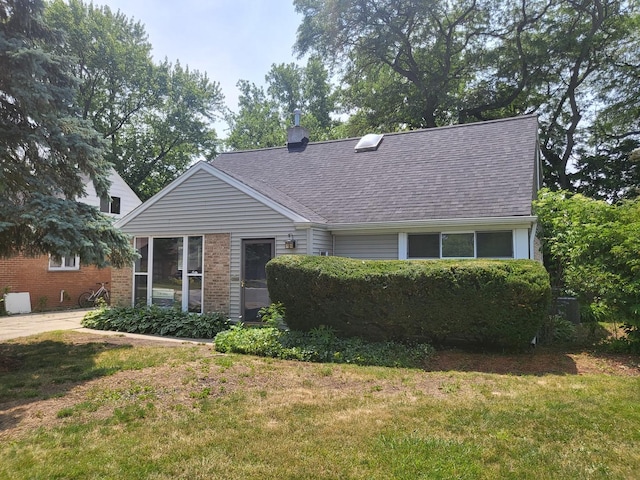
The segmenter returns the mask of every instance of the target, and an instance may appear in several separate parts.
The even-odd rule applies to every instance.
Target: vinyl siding
[[[333,237],[331,233],[327,231],[323,230],[313,229],[312,244],[312,251],[309,253],[312,255],[320,255],[321,252],[327,252],[331,255],[333,255]]]
[[[384,234],[382,235],[339,235],[335,237],[335,248],[334,255],[362,259],[393,260],[398,258],[398,234]]]
[[[108,214],[117,219],[122,218],[142,203],[135,193],[121,177],[112,169],[110,176],[111,185],[109,189],[109,195],[113,197],[118,197],[121,199],[120,214]],[[100,208],[100,200],[96,192],[92,182],[87,180],[86,187],[86,195],[78,200],[86,204]]]
[[[292,221],[286,217],[240,191],[206,172],[202,171],[195,174],[121,228],[124,232],[138,236],[202,235],[210,233],[227,233],[231,234],[230,256],[230,317],[237,320],[240,315],[240,304],[241,248],[243,239],[275,239],[276,255],[305,253],[307,246],[307,233],[303,230],[296,231]],[[289,233],[296,242],[296,249],[290,250],[284,249],[284,242],[289,239]]]

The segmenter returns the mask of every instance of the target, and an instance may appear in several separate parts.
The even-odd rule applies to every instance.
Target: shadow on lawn
[[[549,349],[539,348],[526,353],[518,353],[510,354],[490,352],[474,352],[455,349],[448,349],[438,350],[432,359],[427,362],[425,371],[460,371],[520,375],[545,375],[549,374],[562,375],[578,375],[578,369],[575,360],[565,352]]]
[[[0,432],[9,428],[20,422],[20,406],[59,395],[82,383],[98,377],[109,375],[120,369],[117,367],[105,368],[96,366],[95,356],[106,350],[117,349],[131,349],[132,345],[101,342],[78,344],[72,344],[59,341],[45,340],[28,343],[0,343]],[[13,409],[10,413],[7,409]]]

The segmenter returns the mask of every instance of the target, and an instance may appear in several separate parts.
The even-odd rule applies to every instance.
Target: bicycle
[[[105,285],[110,282],[99,282],[96,284],[101,286],[97,291],[92,290],[82,293],[78,300],[79,307],[86,308],[96,305],[95,304],[100,298],[108,304],[110,300],[110,294]]]

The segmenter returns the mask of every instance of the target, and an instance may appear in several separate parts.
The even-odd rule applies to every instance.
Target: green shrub
[[[492,346],[524,348],[537,333],[547,315],[550,296],[549,278],[542,265],[531,260],[401,261],[365,261],[338,257],[282,256],[270,261],[267,266],[268,289],[272,301],[282,303],[286,311],[286,322],[292,330],[308,331],[323,325],[329,326],[343,337],[359,336],[372,341],[404,340],[443,343],[471,343]]]
[[[179,311],[175,309],[168,309],[152,305],[140,307],[101,307],[87,313],[82,320],[82,325],[87,328],[145,334],[151,334],[165,336],[172,336],[184,338],[204,338],[209,339],[214,338],[216,334],[228,328],[229,322],[224,314],[216,313],[199,314]]]
[[[434,353],[433,348],[427,344],[408,345],[392,341],[372,343],[356,337],[347,339],[338,337],[330,328],[322,327],[305,332],[282,330],[276,327],[247,327],[239,323],[215,336],[215,349],[220,352],[249,354],[282,359],[316,362],[345,363],[411,368],[423,366],[424,362]]]
[[[539,192],[539,198],[534,204],[541,228],[539,232],[543,244],[546,262],[555,286],[578,298],[585,307],[586,318],[601,321],[624,323],[630,332],[636,330],[639,335],[626,337],[628,342],[640,342],[640,276],[640,199],[627,200],[613,204],[564,191],[552,191],[544,189]]]
[[[560,315],[549,315],[543,324],[539,336],[540,343],[547,344],[563,344],[572,343],[577,340],[577,335],[576,326],[570,321]]]

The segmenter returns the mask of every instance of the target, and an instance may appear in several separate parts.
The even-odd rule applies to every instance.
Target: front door
[[[266,263],[275,256],[275,239],[268,239],[252,240],[242,240],[242,271],[241,286],[242,322],[252,322],[260,320],[258,313],[261,308],[270,304],[267,288],[266,273]]]

